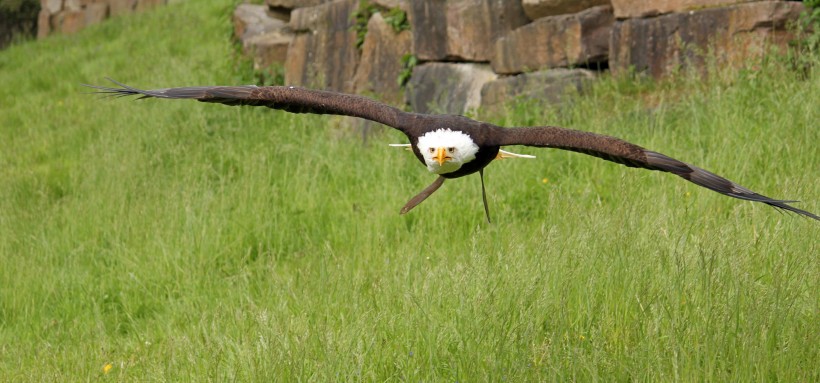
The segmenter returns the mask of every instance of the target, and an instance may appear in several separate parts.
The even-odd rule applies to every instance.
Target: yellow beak
[[[433,158],[441,165],[443,165],[446,161],[451,159],[451,157],[447,156],[447,153],[446,148],[442,147],[438,147],[440,148],[437,148],[436,154]]]

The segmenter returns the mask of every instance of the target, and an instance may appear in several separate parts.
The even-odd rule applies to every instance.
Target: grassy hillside
[[[406,139],[387,128],[366,143],[330,118],[180,101],[103,100],[82,93],[81,83],[104,84],[106,76],[140,87],[247,83],[229,40],[231,1],[206,0],[169,5],[150,13],[112,20],[76,35],[18,45],[0,53],[0,379],[11,381],[524,381],[612,380],[671,381],[817,381],[820,376],[819,223],[760,205],[724,197],[667,174],[631,169],[578,154],[519,147],[512,150],[538,155],[537,160],[505,160],[486,169],[493,224],[484,222],[477,176],[452,181],[407,216],[398,216],[400,206],[434,179],[409,153],[386,146]],[[556,110],[520,104],[492,122],[509,125],[555,124],[615,135],[723,175],[767,196],[805,200],[797,206],[820,213],[820,77],[816,71],[802,79],[775,61],[707,83],[683,79],[666,83],[603,79],[588,96]]]

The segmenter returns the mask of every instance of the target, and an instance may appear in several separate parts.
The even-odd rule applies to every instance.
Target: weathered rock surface
[[[253,60],[254,69],[259,70],[270,67],[274,65],[284,65],[287,59],[288,51],[290,44],[293,39],[293,35],[286,32],[272,32],[247,39],[248,45],[247,53]]]
[[[58,32],[68,34],[74,33],[89,25],[98,23],[109,17],[126,13],[144,11],[158,5],[166,4],[168,0],[43,0],[41,4],[41,10],[38,16],[38,38],[42,38],[53,32]]]
[[[84,21],[83,21],[85,25],[90,25],[102,22],[104,20],[108,17],[109,8],[108,4],[100,3],[93,3],[91,4],[87,4],[84,10]]]
[[[234,28],[234,37],[240,40],[244,37],[261,34],[275,28],[277,23],[267,16],[265,6],[244,3],[237,6],[232,15],[232,19]]]
[[[762,56],[770,45],[785,46],[792,36],[786,29],[787,22],[796,19],[804,7],[802,3],[792,2],[766,1],[681,13],[677,13],[646,19],[629,19],[615,23],[610,46],[610,69],[615,73],[622,73],[633,67],[638,71],[644,71],[658,78],[682,68],[705,68],[704,53],[714,53],[717,64],[741,65],[751,59]]]
[[[109,7],[110,5],[109,11],[111,16],[116,16],[133,12],[136,10],[138,0],[109,0]]]
[[[49,14],[53,14],[57,13],[62,10],[63,4],[63,0],[41,0],[41,10],[47,11]]]
[[[481,93],[481,100],[482,112],[490,114],[497,113],[503,110],[504,104],[521,98],[547,103],[559,103],[569,92],[581,92],[585,86],[595,78],[594,72],[583,69],[574,69],[558,68],[501,78],[486,83],[483,87]]]
[[[305,7],[311,7],[319,5],[326,3],[332,2],[334,0],[266,0],[265,3],[270,7],[284,8],[289,9],[293,9]]]
[[[289,47],[289,52],[285,65],[285,84],[295,85],[353,93],[354,89],[353,78],[361,56],[355,45],[356,33],[352,28],[355,20],[349,16],[358,6],[358,0],[342,0],[307,8],[297,8],[291,14],[290,27],[296,34]]]
[[[291,13],[293,9],[304,7],[311,7],[334,1],[332,0],[266,0],[266,4],[267,8],[266,11],[269,17],[287,22],[289,22]]]
[[[522,5],[526,14],[529,19],[534,20],[544,17],[566,14],[576,13],[595,6],[604,5],[610,5],[610,0],[523,0]]]
[[[354,79],[354,89],[356,93],[375,96],[382,101],[397,106],[404,105],[404,93],[398,81],[399,76],[403,69],[402,56],[412,51],[412,34],[407,30],[397,33],[389,26],[380,13],[375,13],[368,22],[367,31],[362,48],[362,55]]]
[[[77,32],[86,26],[84,22],[85,18],[82,11],[70,10],[66,10],[50,17],[51,30],[66,34],[72,34]]]
[[[492,66],[495,72],[502,74],[518,73],[540,69],[608,61],[610,33],[614,19],[611,7],[606,5],[591,8],[579,13],[541,18],[531,23],[519,28],[496,40]]]
[[[464,114],[468,111],[478,108],[481,104],[481,89],[486,83],[496,79],[497,75],[492,72],[488,65],[467,63],[427,63],[415,67],[407,89],[408,99],[413,111],[423,113],[458,114]]]
[[[393,8],[399,8],[405,11],[409,11],[409,7],[408,0],[370,0],[372,3],[384,8],[390,9]]]
[[[741,3],[754,1],[756,0],[655,0],[651,1],[641,0],[611,0],[616,18],[620,19],[646,17],[675,12],[680,12],[715,7],[726,6]]]
[[[275,64],[283,65],[286,61],[289,44],[293,40],[293,36],[287,23],[277,19],[271,18],[267,15],[267,7],[263,5],[241,4],[235,10],[233,14],[234,30],[235,37],[243,44],[243,54],[253,59],[254,69],[259,70]]]
[[[492,55],[494,41],[508,32],[529,22],[519,0],[440,0],[438,1],[411,1],[408,15],[412,26],[413,42],[417,57],[422,60],[447,61],[459,60],[484,62],[489,61]]]
[[[140,0],[136,2],[135,12],[141,12],[146,11],[158,5],[166,4],[168,0]],[[84,0],[87,1],[105,1],[103,0]]]

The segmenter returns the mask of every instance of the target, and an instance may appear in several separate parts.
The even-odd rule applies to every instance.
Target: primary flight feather
[[[410,142],[409,147],[420,161],[439,178],[412,199],[400,210],[403,215],[436,191],[446,179],[460,177],[478,172],[481,177],[483,202],[488,221],[490,220],[483,180],[483,169],[496,158],[532,156],[519,155],[501,150],[502,146],[519,145],[562,149],[586,154],[631,167],[635,167],[672,173],[700,186],[731,197],[758,202],[818,220],[820,216],[794,207],[788,204],[796,201],[773,199],[759,194],[708,171],[617,138],[593,133],[551,126],[505,128],[460,116],[411,113],[362,96],[288,86],[208,86],[142,90],[111,80],[120,87],[86,86],[96,89],[98,93],[114,96],[128,96],[137,95],[141,98],[188,99],[230,105],[262,106],[294,113],[328,114],[352,116],[375,121],[394,128],[405,134]]]

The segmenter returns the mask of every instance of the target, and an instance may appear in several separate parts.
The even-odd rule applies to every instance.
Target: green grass
[[[0,381],[816,381],[820,379],[819,223],[713,193],[671,175],[632,169],[574,153],[513,147],[514,151],[537,154],[537,160],[505,160],[486,169],[493,225],[484,222],[477,176],[452,181],[407,216],[397,215],[400,206],[434,179],[409,153],[386,146],[405,139],[387,128],[363,144],[356,133],[325,117],[179,101],[102,100],[82,93],[81,83],[104,84],[105,75],[141,87],[244,83],[248,76],[239,69],[229,37],[231,0],[176,3],[149,13],[116,19],[79,33],[15,46],[0,53]],[[684,78],[666,83],[604,79],[587,95],[557,110],[520,103],[494,122],[506,125],[557,124],[614,135],[716,172],[765,195],[805,200],[798,207],[820,213],[820,76],[816,70],[802,81],[775,60],[756,71],[744,71],[707,83]]]

